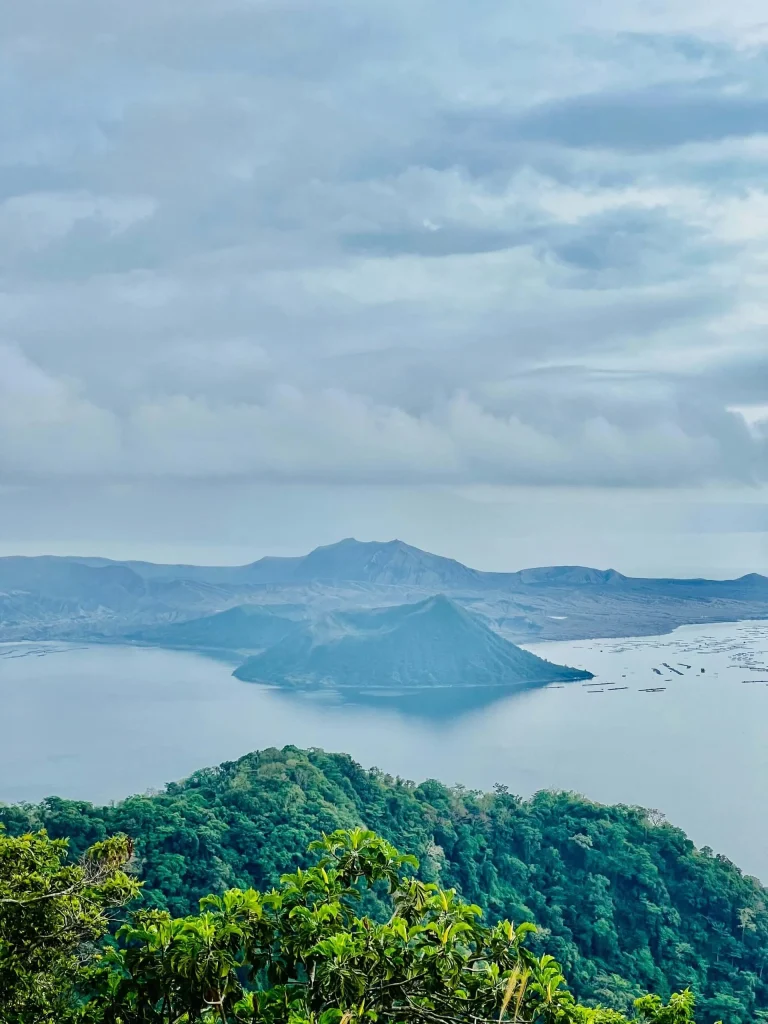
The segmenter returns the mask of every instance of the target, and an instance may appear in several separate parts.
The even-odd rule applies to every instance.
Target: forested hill
[[[682,832],[642,809],[602,806],[569,794],[541,793],[525,802],[499,787],[492,793],[474,792],[429,781],[418,785],[358,767],[348,756],[289,747],[258,752],[217,768],[204,770],[158,794],[131,798],[108,808],[54,798],[36,806],[0,807],[0,819],[13,834],[44,826],[52,836],[69,836],[74,854],[113,832],[124,831],[136,840],[137,862],[147,883],[144,903],[166,906],[178,915],[195,909],[198,897],[232,886],[268,886],[282,873],[304,863],[306,845],[321,832],[363,823],[419,858],[423,878],[457,888],[465,898],[481,904],[491,916],[534,921],[539,925],[538,947],[560,959],[578,997],[623,1007],[644,990],[667,994],[690,985],[697,994],[701,1024],[719,1020],[740,1024],[768,1018],[768,973],[763,981],[768,952],[768,892],[725,859],[695,848]]]

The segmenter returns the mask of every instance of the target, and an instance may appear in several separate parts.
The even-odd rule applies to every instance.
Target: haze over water
[[[768,622],[683,627],[668,636],[529,645],[529,649],[552,661],[592,670],[595,682],[527,691],[448,719],[428,718],[429,698],[416,716],[393,709],[296,698],[279,691],[234,680],[230,665],[191,653],[143,648],[28,643],[0,645],[0,705],[3,709],[3,743],[0,749],[0,801],[37,800],[52,794],[101,802],[160,787],[201,767],[238,757],[252,750],[291,743],[348,752],[363,764],[418,780],[430,777],[484,789],[499,781],[523,796],[548,787],[576,790],[600,802],[636,803],[660,809],[699,845],[708,845],[768,882],[768,830],[762,800],[768,786]]]

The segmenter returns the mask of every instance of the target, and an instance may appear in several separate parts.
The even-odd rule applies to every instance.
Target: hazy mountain
[[[527,569],[514,573],[504,574],[489,573],[483,574],[485,578],[512,586],[541,585],[593,586],[610,584],[615,585],[625,584],[629,578],[612,569],[602,570],[579,566],[558,566]]]
[[[142,630],[130,635],[132,639],[159,646],[174,647],[209,648],[232,651],[252,651],[259,650],[279,642],[296,628],[296,623],[267,609],[263,609],[255,604],[235,607],[219,613],[182,622],[169,623],[158,627]]]
[[[19,563],[39,563],[21,575],[41,577],[46,571],[62,570],[56,563],[67,565],[79,564],[92,569],[124,569],[144,580],[183,580],[227,586],[283,586],[316,583],[364,583],[373,585],[418,587],[444,592],[496,590],[516,591],[533,589],[585,587],[626,591],[662,590],[670,594],[710,592],[714,595],[764,593],[768,598],[768,578],[754,573],[735,580],[717,581],[697,579],[648,579],[628,577],[612,569],[604,570],[580,566],[559,566],[530,568],[512,572],[489,572],[472,569],[453,559],[423,551],[399,540],[383,542],[363,542],[348,538],[333,544],[319,547],[306,555],[297,557],[267,557],[243,566],[166,565],[143,562],[117,562],[95,558],[0,558],[0,589],[4,584],[7,570],[18,575],[21,571]]]
[[[478,587],[484,575],[451,559],[428,553],[397,540],[385,542],[362,542],[349,538],[333,544],[316,548],[307,555],[298,557],[265,557],[249,565],[228,567],[212,567],[181,565],[158,565],[142,562],[112,563],[102,559],[82,560],[89,565],[123,564],[145,579],[174,579],[183,578],[214,583],[280,585],[316,582],[353,582],[392,585],[411,585],[449,589]]]
[[[30,558],[17,556],[0,559],[0,591],[6,594],[16,592],[43,595],[50,600],[58,600],[92,606],[118,607],[131,602],[146,592],[146,585],[143,579],[127,566],[120,563],[106,563],[102,566],[96,567],[70,559],[45,556]]]
[[[0,639],[109,637],[123,635],[129,628],[174,619],[195,617],[236,603],[238,593],[231,588],[223,589],[205,581],[194,581],[184,577],[176,579],[145,579],[126,564],[50,557],[33,558],[13,557],[0,559]]]
[[[234,673],[238,678],[293,687],[334,687],[360,689],[410,689],[432,687],[504,686],[514,688],[549,682],[592,678],[588,673],[548,663],[509,642],[445,596],[440,595],[412,605],[326,616],[316,623],[305,625],[268,650],[249,659]]]
[[[663,633],[681,624],[768,617],[768,578],[755,574],[728,581],[629,578],[613,570],[574,566],[533,568],[509,573],[482,572],[395,540],[386,542],[363,542],[347,539],[294,558],[264,558],[244,566],[165,565],[142,562],[114,562],[99,558],[0,558],[0,640],[44,637],[82,639],[96,636],[111,639],[185,620],[206,618],[239,605],[297,606],[315,618],[327,612],[412,603],[438,593],[445,593],[511,640],[560,639]],[[192,646],[207,646],[204,624],[199,642],[193,626],[183,642]]]
[[[350,538],[329,546],[318,548],[301,560],[294,570],[294,579],[349,581],[391,585],[454,589],[477,587],[482,579],[482,574],[468,568],[457,561],[428,553],[399,541],[362,543]]]

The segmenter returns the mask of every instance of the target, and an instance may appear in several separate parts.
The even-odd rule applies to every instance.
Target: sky
[[[211,562],[247,561],[267,553],[294,554],[343,537],[400,538],[484,568],[513,569],[532,564],[583,563],[654,575],[732,575],[768,567],[768,12],[758,0],[537,0],[388,0],[26,0],[0,9],[0,553],[72,553]]]

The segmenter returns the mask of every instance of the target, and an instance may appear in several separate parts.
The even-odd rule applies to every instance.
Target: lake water
[[[154,788],[204,766],[231,759],[255,749],[290,743],[348,752],[363,764],[418,780],[430,777],[484,789],[500,781],[522,796],[549,787],[572,789],[601,802],[634,803],[660,809],[700,845],[707,844],[768,882],[768,821],[764,812],[768,781],[768,622],[683,627],[664,637],[534,644],[528,648],[552,661],[588,668],[597,675],[595,682],[529,691],[435,719],[394,706],[368,706],[294,698],[279,691],[234,680],[229,665],[196,654],[131,647],[18,644],[0,645],[0,801],[37,800],[49,794],[103,801]]]

